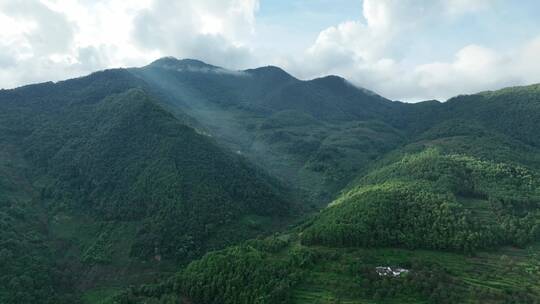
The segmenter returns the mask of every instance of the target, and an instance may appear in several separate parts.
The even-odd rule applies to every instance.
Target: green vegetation
[[[455,155],[443,155],[434,149],[419,154],[408,156],[397,162],[374,171],[360,180],[360,184],[341,196],[318,216],[302,235],[302,242],[309,244],[321,244],[337,246],[402,246],[408,248],[422,248],[463,251],[468,253],[500,245],[524,246],[533,241],[540,239],[540,179],[532,172],[520,167],[478,160],[470,157]]]
[[[278,191],[279,185],[253,169],[236,157],[222,151],[208,138],[197,134],[194,130],[178,123],[173,116],[162,110],[140,91],[130,91],[124,94],[107,98],[95,106],[70,114],[87,116],[74,119],[70,117],[68,122],[58,120],[40,132],[34,132],[29,140],[32,144],[27,151],[27,155],[44,155],[49,163],[44,166],[51,176],[59,177],[42,189],[41,198],[49,204],[53,210],[74,213],[89,212],[104,220],[142,220],[142,225],[132,249],[132,256],[148,258],[158,254],[165,257],[188,258],[199,255],[204,240],[212,236],[219,227],[234,221],[242,214],[257,214],[265,216],[286,215],[289,207]],[[53,147],[51,141],[47,144],[40,141],[52,129],[63,140]],[[66,125],[85,120],[85,125],[80,126]],[[95,248],[94,253],[98,256],[101,249]],[[67,129],[71,134],[58,134]],[[98,242],[94,245],[100,247],[107,246]],[[97,261],[104,258],[96,256]]]
[[[0,201],[0,227],[1,231],[0,248],[0,298],[3,303],[34,303],[42,301],[46,303],[57,303],[61,302],[58,296],[58,292],[54,291],[53,286],[59,288],[63,284],[61,274],[54,264],[53,252],[46,242],[46,237],[36,229],[41,225],[36,214],[30,206],[15,202]]]
[[[302,196],[318,207],[326,203],[360,171],[364,170],[370,162],[402,143],[403,133],[393,126],[394,112],[399,118],[400,106],[366,90],[360,90],[341,78],[333,76],[302,82],[276,67],[266,67],[234,73],[225,73],[219,68],[195,61],[163,58],[144,68],[130,70],[153,86],[164,97],[164,103],[171,109],[179,109],[197,120],[196,128],[213,135],[219,143],[239,153],[302,192]]]
[[[432,100],[416,104],[395,103],[333,75],[303,82],[274,66],[234,72],[193,60],[163,58],[144,68],[108,70],[77,79],[0,91],[0,303],[173,303],[196,304],[231,303],[539,303],[540,295],[540,138],[536,130],[540,116],[540,86],[519,87],[453,98],[444,104]],[[408,269],[400,276],[383,276],[377,272],[377,266]]]
[[[294,211],[289,192],[281,183],[250,164],[241,157],[218,146],[212,138],[199,134],[165,110],[142,89],[124,89],[141,84],[125,70],[113,70],[66,82],[31,86],[0,93],[2,118],[0,122],[3,142],[0,175],[2,222],[2,286],[0,303],[36,303],[37,299],[50,299],[51,303],[57,303],[56,294],[69,294],[76,288],[93,288],[101,282],[122,282],[111,278],[111,272],[123,271],[129,279],[120,284],[145,281],[138,276],[159,277],[168,261],[185,263],[211,250],[271,231]],[[248,216],[256,217],[264,226],[241,221]],[[71,274],[77,277],[71,286]]]
[[[505,249],[491,253],[480,252],[474,257],[442,252],[395,249],[328,248],[324,247],[302,246],[290,236],[286,238],[273,237],[263,240],[249,241],[240,246],[208,254],[198,261],[194,262],[174,277],[160,284],[135,287],[117,294],[107,303],[314,303],[525,303],[536,303],[540,292],[539,286],[538,259],[534,252],[538,247],[532,247],[527,250]],[[409,272],[397,277],[379,275],[375,268],[382,265],[406,268]]]

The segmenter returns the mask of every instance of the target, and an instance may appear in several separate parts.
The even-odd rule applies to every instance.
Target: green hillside
[[[299,190],[316,205],[326,204],[358,171],[364,170],[369,162],[401,144],[405,133],[393,127],[401,110],[399,105],[369,91],[357,88],[340,77],[332,76],[306,81],[298,80],[279,68],[270,66],[242,71],[231,71],[192,60],[179,60],[172,58],[162,58],[143,68],[129,70],[143,79],[165,97],[166,107],[174,111],[179,109],[197,120],[195,127],[215,137],[217,141],[263,167],[272,174],[284,180]]]
[[[200,260],[193,263],[173,277],[158,284],[145,285],[110,294],[96,303],[304,303],[353,303],[358,304],[379,303],[537,303],[540,293],[538,244],[526,249],[505,248],[488,252],[478,252],[473,256],[446,252],[404,249],[347,247],[338,249],[319,246],[301,246],[292,234],[280,237],[247,242],[241,246],[207,254]],[[408,269],[406,274],[395,277],[378,275],[377,266]]]
[[[111,303],[428,303],[537,303],[540,298],[540,216],[538,175],[522,167],[487,161],[461,155],[448,155],[433,149],[417,154],[412,154],[368,174],[321,212],[287,234],[246,242],[239,246],[208,254],[179,272],[176,276],[157,285],[147,285],[124,291],[110,298]],[[377,274],[377,267],[405,268],[408,273],[395,277]]]
[[[36,130],[26,141],[31,144],[25,153],[33,160],[35,155],[45,156],[48,175],[57,178],[42,189],[41,196],[56,211],[65,210],[70,213],[89,212],[104,220],[143,220],[143,226],[139,231],[131,255],[147,258],[159,254],[164,257],[189,257],[198,255],[204,239],[210,239],[221,226],[236,221],[241,215],[254,214],[262,216],[287,215],[289,206],[277,190],[285,191],[280,186],[252,168],[236,156],[224,152],[206,137],[198,134],[192,129],[178,123],[174,117],[160,108],[140,91],[129,91],[120,95],[107,98],[90,109],[78,108],[67,121],[54,121],[59,125],[48,125],[43,133],[49,134],[51,127],[62,140],[57,146],[51,147],[38,140],[47,136]],[[61,130],[69,130],[71,134],[61,134]],[[71,124],[85,121],[83,126]],[[50,156],[47,151],[55,151]]]
[[[536,130],[540,122],[540,94],[538,85],[458,96],[446,102],[428,101],[413,104],[391,101],[336,76],[300,81],[276,66],[233,71],[195,60],[166,57],[141,68],[107,70],[76,79],[0,91],[0,303],[270,303],[538,303],[540,295],[540,138]],[[381,275],[377,266],[408,269],[402,276]]]
[[[123,83],[114,77],[132,77],[126,71],[111,71],[100,75],[55,85],[48,84],[2,92],[3,124],[7,130],[1,136],[6,147],[2,154],[2,166],[8,169],[1,172],[3,228],[2,239],[4,260],[0,303],[35,303],[36,298],[50,298],[51,303],[59,303],[53,296],[64,288],[84,289],[105,284],[125,286],[131,279],[136,282],[167,272],[162,268],[191,260],[207,251],[275,230],[279,223],[295,212],[290,193],[280,182],[248,163],[243,158],[216,145],[214,140],[181,123],[176,117],[166,111],[141,89],[131,89],[122,93],[106,95],[100,91],[113,87],[112,92],[123,90]],[[73,91],[66,90],[65,95],[55,95],[58,86],[70,87]],[[115,271],[123,271],[125,277],[112,277]],[[14,120],[23,119],[25,124],[13,124]],[[85,88],[76,87],[81,82],[86,82]],[[50,95],[40,94],[40,90],[50,91]],[[23,291],[28,297],[16,296]],[[78,278],[68,278],[76,273]],[[90,94],[94,89],[100,93]]]
[[[468,253],[503,245],[524,246],[540,238],[540,179],[536,174],[522,167],[484,161],[462,155],[443,155],[435,150],[429,150],[419,154],[408,156],[397,162],[374,171],[363,178],[359,184],[341,196],[313,220],[313,224],[302,233],[302,243],[334,246],[389,247],[421,248],[460,251]]]

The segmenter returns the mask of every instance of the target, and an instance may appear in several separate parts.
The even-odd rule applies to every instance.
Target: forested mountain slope
[[[536,85],[457,97],[445,103],[430,101],[412,105],[387,102],[386,118],[368,117],[352,119],[362,133],[349,133],[337,126],[346,126],[347,116],[337,123],[306,110],[280,111],[265,119],[262,127],[269,123],[285,135],[293,134],[298,126],[308,125],[313,129],[320,127],[331,135],[322,139],[339,138],[325,156],[320,158],[320,166],[349,167],[352,162],[343,157],[346,146],[356,158],[369,150],[369,146],[379,141],[385,149],[374,152],[362,165],[353,169],[351,175],[333,175],[348,185],[334,203],[290,233],[263,241],[248,242],[239,247],[210,254],[179,272],[175,280],[131,290],[111,299],[118,302],[137,303],[150,300],[208,303],[273,303],[378,303],[382,300],[386,303],[536,303],[540,297],[540,292],[536,287],[540,281],[538,246],[540,235],[538,153],[536,126],[540,99]],[[381,265],[407,268],[412,274],[403,278],[381,278],[374,269]],[[237,273],[254,273],[259,275],[245,281]],[[356,145],[339,145],[340,140],[357,141]],[[241,293],[229,292],[247,285],[252,287]],[[289,140],[296,143],[308,137],[304,135]],[[386,128],[395,138],[381,136]],[[295,81],[285,77],[278,77],[288,83]],[[367,130],[373,132],[371,137],[363,136]],[[275,140],[274,147],[280,144],[280,140]]]
[[[400,109],[399,105],[364,89],[359,89],[340,77],[332,76],[306,81],[299,80],[277,67],[265,67],[241,71],[232,71],[206,64],[199,61],[162,58],[143,68],[129,70],[165,95],[169,109],[178,109],[196,119],[200,128],[234,151],[241,153],[273,174],[287,181],[293,186],[302,190],[316,203],[322,204],[332,197],[357,170],[363,170],[369,161],[401,144],[403,133],[392,125]]]
[[[302,233],[302,242],[309,244],[323,244],[332,246],[391,247],[420,248],[470,252],[505,245],[511,245],[523,247],[540,238],[540,178],[537,173],[518,166],[484,161],[461,155],[443,155],[436,150],[428,150],[418,154],[408,156],[397,162],[374,171],[363,177],[358,184],[341,196],[313,220],[313,224]]]
[[[112,94],[138,84],[128,71],[118,70],[58,84],[44,84],[1,93],[2,121],[2,165],[8,169],[2,171],[2,209],[6,211],[2,238],[4,261],[2,302],[31,303],[34,297],[50,298],[53,304],[59,300],[53,297],[60,285],[39,276],[32,277],[34,262],[42,267],[57,263],[51,270],[44,269],[44,277],[62,269],[76,271],[81,280],[73,280],[84,285],[100,278],[85,278],[85,273],[100,272],[102,267],[120,271],[138,261],[187,261],[213,248],[217,248],[263,233],[291,214],[294,208],[288,189],[239,156],[220,147],[210,138],[181,123],[141,89],[128,89],[122,93]],[[27,298],[11,298],[11,290],[26,290]],[[33,285],[50,286],[43,291]],[[40,249],[34,248],[36,242],[40,242]],[[62,91],[57,87],[68,87]]]
[[[390,101],[370,91],[356,87],[339,77],[330,76],[307,81],[298,80],[278,67],[265,67],[241,71],[233,71],[209,65],[199,61],[162,58],[143,68],[130,70],[166,97],[168,108],[186,113],[197,121],[196,127],[215,137],[217,141],[264,167],[268,171],[302,190],[318,204],[328,202],[359,171],[365,171],[371,163],[382,155],[403,145],[432,139],[453,141],[461,135],[458,146],[469,140],[468,146],[474,149],[474,141],[483,141],[475,151],[486,156],[482,145],[502,142],[506,146],[519,146],[520,160],[524,157],[532,164],[538,165],[535,155],[538,144],[535,129],[539,122],[539,101],[538,86],[518,87],[497,91],[456,97],[444,103],[433,101],[410,104]]]
[[[279,234],[269,238],[248,241],[238,246],[210,253],[181,270],[168,281],[129,289],[109,298],[107,303],[362,303],[537,303],[540,298],[540,233],[539,174],[518,166],[479,160],[470,156],[444,154],[435,148],[416,154],[412,154],[368,174],[321,212],[286,234]],[[397,275],[381,274],[379,269],[384,267],[407,272]]]
[[[539,299],[539,267],[540,136],[536,129],[540,122],[540,87],[536,85],[456,97],[446,102],[430,101],[413,104],[391,101],[333,75],[304,82],[273,66],[235,72],[192,59],[162,58],[145,67],[109,70],[66,81],[32,85],[0,93],[0,302],[12,303],[134,303],[376,303],[530,303]],[[410,275],[393,279],[382,277],[373,270],[379,265],[409,268]],[[280,231],[275,236],[263,239],[265,235]],[[222,251],[206,252],[230,246]]]

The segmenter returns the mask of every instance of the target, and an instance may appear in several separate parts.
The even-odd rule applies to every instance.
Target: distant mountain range
[[[412,104],[387,99],[335,75],[303,81],[274,66],[234,71],[195,60],[166,57],[140,68],[106,70],[75,79],[31,85],[0,92],[0,303],[495,303],[538,303],[540,296],[540,84],[454,97],[447,102],[429,101]],[[408,270],[397,276],[381,276],[376,267],[395,267]]]

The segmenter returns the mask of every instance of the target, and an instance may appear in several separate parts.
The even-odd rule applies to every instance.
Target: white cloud
[[[0,0],[0,23],[2,30],[0,34],[0,65],[4,68],[0,69],[0,82],[2,87],[9,87],[29,82],[41,80],[47,69],[53,68],[52,64],[60,58],[62,54],[69,50],[74,38],[73,26],[62,13],[52,10],[42,3],[30,0],[12,1]]]
[[[437,97],[440,92],[444,92],[447,97],[464,93],[472,93],[483,90],[505,86],[516,81],[510,67],[513,63],[511,58],[502,55],[491,49],[476,45],[469,45],[456,52],[454,60],[447,62],[438,62],[423,64],[416,67],[413,73],[418,90],[433,97]]]
[[[258,0],[190,0],[176,1],[154,0],[0,0],[0,88],[8,88],[35,82],[63,79],[83,75],[99,69],[123,66],[141,66],[162,56],[193,57],[229,67],[245,66],[253,56],[247,41],[254,33],[255,12],[258,8]]]
[[[16,2],[12,1],[4,1],[0,2],[0,7],[3,17],[4,22],[3,35],[16,40],[22,40],[18,42],[30,48],[33,54],[51,54],[64,52],[70,45],[73,39],[73,31],[72,26],[68,21],[63,14],[50,9],[42,3],[30,0],[21,0]]]
[[[540,82],[540,36],[521,45],[515,44],[502,49],[475,41],[482,33],[475,32],[463,39],[452,30],[465,28],[468,23],[459,23],[466,19],[478,18],[500,9],[501,0],[364,0],[359,18],[324,28],[302,54],[292,54],[287,45],[278,45],[273,39],[283,34],[284,25],[273,32],[266,31],[264,37],[257,37],[256,13],[259,8],[259,0],[17,0],[0,0],[0,87],[7,88],[38,81],[58,80],[86,74],[99,69],[123,66],[141,66],[161,56],[172,56],[198,59],[228,68],[245,68],[272,63],[282,66],[300,78],[311,78],[328,74],[339,74],[355,83],[393,99],[414,100],[435,98],[444,99],[460,93],[468,93],[510,85]],[[295,35],[302,35],[302,29],[294,29]],[[534,35],[534,28],[523,31]]]
[[[135,19],[134,38],[139,47],[151,50],[158,50],[162,53],[179,57],[190,57],[199,59],[232,68],[243,67],[250,63],[251,51],[247,44],[248,39],[253,35],[255,23],[255,12],[258,8],[258,0],[216,0],[202,1],[198,0],[178,1],[156,0],[151,7],[140,12]]]
[[[511,51],[502,52],[476,44],[464,45],[456,51],[453,59],[430,62],[424,62],[414,54],[409,53],[409,47],[418,43],[434,27],[450,26],[461,17],[470,14],[477,14],[491,8],[495,1],[491,0],[466,1],[462,0],[363,0],[363,20],[348,21],[321,31],[318,37],[301,58],[282,60],[286,66],[299,76],[305,78],[317,77],[329,73],[341,75],[359,85],[373,90],[389,98],[402,100],[443,99],[462,93],[469,93],[506,86],[540,81],[540,37],[524,46],[517,46]]]
[[[523,78],[523,81],[527,83],[538,82],[540,81],[540,36],[539,36],[529,42],[523,47],[519,51],[517,55],[516,53],[513,57],[518,59],[514,66],[514,70],[513,73]]]
[[[467,93],[472,93],[485,90],[490,90],[507,86],[535,83],[540,81],[540,36],[533,39],[524,45],[518,46],[510,52],[505,53],[477,45],[469,45],[459,50],[452,61],[431,63],[417,66],[413,73],[419,90],[432,96],[445,92],[447,97]]]
[[[142,1],[99,1],[84,3],[85,0],[78,1],[64,0],[24,0],[18,1],[0,0],[0,24],[2,28],[0,35],[0,63],[4,68],[0,70],[0,87],[7,88],[29,83],[52,80],[58,80],[81,75],[103,68],[128,64],[146,62],[152,59],[143,52],[135,50],[129,40],[129,30],[131,23],[130,10],[137,7]]]
[[[495,1],[493,0],[473,0],[475,1],[467,0],[447,0],[444,4],[444,10],[447,14],[452,15],[460,15],[464,13],[472,13],[484,10],[489,8]]]

